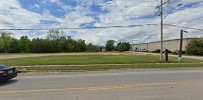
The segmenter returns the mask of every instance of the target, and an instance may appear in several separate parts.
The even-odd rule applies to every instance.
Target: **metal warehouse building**
[[[134,51],[142,49],[142,50],[144,49],[150,51],[154,51],[156,49],[160,49],[160,41],[156,41],[158,42],[151,42],[147,43],[135,44],[132,45],[132,50]],[[163,42],[164,46],[164,49],[167,49],[172,51],[179,50],[180,44],[180,39],[175,39],[171,40],[166,40]],[[190,40],[195,39],[193,38],[184,38],[183,41],[183,51],[187,50],[186,49],[186,47]]]

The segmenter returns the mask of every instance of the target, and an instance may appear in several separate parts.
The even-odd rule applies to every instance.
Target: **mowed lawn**
[[[159,56],[145,55],[67,55],[65,56],[53,56],[35,57],[20,58],[10,59],[6,59],[0,60],[0,64],[4,65],[15,66],[19,66],[38,65],[78,65],[97,64],[133,64],[152,63],[160,63]],[[201,60],[186,59],[185,58],[183,63],[202,62]],[[170,57],[169,59],[169,63],[170,62],[176,63],[176,57]]]

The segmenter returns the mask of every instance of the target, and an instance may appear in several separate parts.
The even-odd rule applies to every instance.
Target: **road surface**
[[[19,77],[6,83],[0,83],[0,100],[202,100],[203,96],[203,69],[199,69],[169,70],[136,70],[114,71],[92,72],[63,73],[36,73],[20,74]]]

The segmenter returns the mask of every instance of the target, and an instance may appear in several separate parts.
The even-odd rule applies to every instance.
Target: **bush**
[[[190,41],[186,47],[186,50],[188,54],[193,55],[203,55],[203,38],[198,38],[200,39],[194,39]]]

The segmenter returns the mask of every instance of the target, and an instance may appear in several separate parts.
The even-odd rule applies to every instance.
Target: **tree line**
[[[106,51],[122,51],[120,52],[129,51],[131,48],[131,44],[128,42],[120,42],[116,44],[118,45],[115,45],[115,41],[113,40],[109,40],[106,42],[106,46],[104,47],[106,47]]]
[[[191,40],[186,47],[186,50],[188,54],[193,55],[199,55],[203,56],[203,37],[201,38],[199,38]]]
[[[121,42],[116,45],[118,46],[115,46],[115,42],[114,40],[110,40],[106,42],[106,47],[102,46],[98,46],[91,43],[88,44],[84,41],[86,40],[78,39],[76,40],[71,38],[71,36],[65,36],[63,31],[57,30],[50,30],[46,38],[35,38],[31,39],[27,37],[29,36],[23,36],[19,38],[21,39],[17,39],[11,36],[11,33],[5,32],[1,32],[0,35],[0,53],[53,53],[72,52],[92,52],[109,51],[126,51],[130,50],[130,44],[126,42]]]

